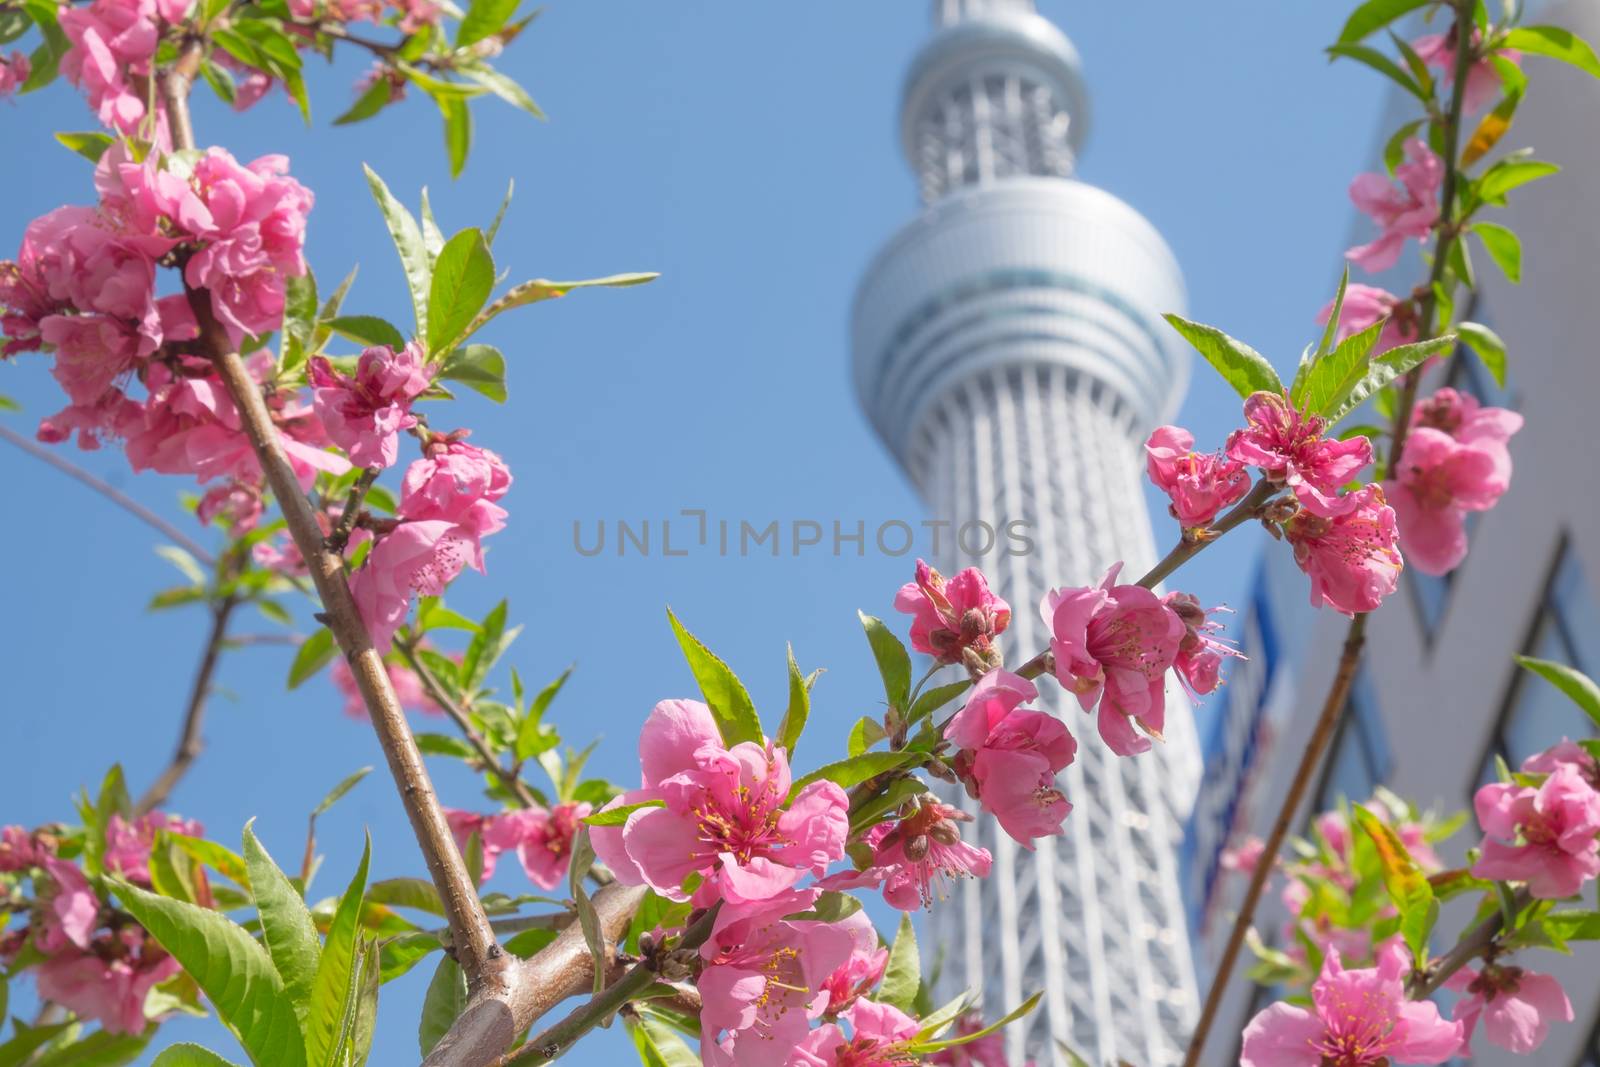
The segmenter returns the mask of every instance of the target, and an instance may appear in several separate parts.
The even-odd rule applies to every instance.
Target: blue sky
[[[552,116],[542,124],[491,99],[477,106],[478,138],[464,177],[449,180],[433,105],[420,96],[361,126],[330,129],[363,65],[355,56],[310,77],[319,123],[308,130],[279,97],[238,118],[207,101],[196,108],[200,142],[225,144],[240,158],[283,151],[316,195],[308,254],[326,290],[358,260],[363,267],[347,309],[408,321],[401,275],[359,171],[366,160],[411,200],[426,183],[445,229],[486,224],[511,176],[518,194],[496,247],[514,279],[660,270],[664,278],[643,290],[587,293],[506,316],[488,332],[511,362],[511,405],[469,399],[433,423],[472,426],[474,441],[503,453],[516,475],[510,528],[494,539],[487,577],[463,577],[450,601],[477,614],[503,596],[526,627],[510,658],[532,685],[578,665],[552,716],[578,743],[603,735],[594,768],[631,783],[637,726],[655,700],[693,691],[663,616],[667,604],[744,676],[760,706],[780,715],[786,640],[805,669],[827,666],[802,761],[841,756],[846,725],[877,708],[879,690],[854,609],[885,615],[911,561],[875,555],[581,557],[572,548],[573,522],[661,520],[693,507],[735,521],[917,521],[923,510],[858,413],[848,383],[847,313],[856,280],[876,247],[919,209],[913,182],[895,143],[900,76],[928,29],[921,0],[829,0],[801,5],[556,0],[502,61]],[[1150,218],[1171,243],[1188,278],[1191,317],[1218,324],[1288,366],[1312,334],[1311,318],[1333,290],[1350,221],[1344,186],[1372,157],[1381,93],[1374,77],[1319,55],[1337,31],[1343,5],[1208,3],[1087,4],[1045,0],[1041,8],[1071,35],[1084,58],[1095,114],[1079,176],[1114,191]],[[3,449],[10,521],[0,525],[0,548],[12,562],[0,628],[6,770],[0,777],[0,824],[69,819],[69,793],[122,760],[137,791],[168,758],[205,625],[197,611],[144,612],[145,601],[175,575],[152,551],[160,536],[29,457]],[[284,650],[252,647],[227,656],[206,734],[209,749],[170,804],[230,843],[248,818],[279,856],[298,853],[306,811],[349,769],[382,761],[368,726],[345,719],[325,680],[286,694]],[[51,129],[88,129],[91,119],[66,85],[1,110],[16,156],[0,173],[0,250],[11,251],[30,217],[93,196],[88,165],[51,142]],[[353,869],[363,826],[372,829],[377,876],[423,873],[394,791],[380,772],[323,821],[322,842],[335,852],[315,888],[333,894]],[[1257,543],[1248,531],[1209,551],[1179,579],[1206,602],[1239,601]],[[405,1062],[426,974],[385,988],[375,1063]],[[26,406],[7,423],[25,431],[62,403],[41,359],[0,367],[0,390]],[[1237,418],[1237,400],[1200,372],[1179,420],[1213,447]],[[175,479],[131,476],[117,454],[75,457],[153,507],[177,516]],[[436,768],[446,802],[474,805],[472,777]],[[627,1055],[608,1034],[568,1059],[597,1065]],[[162,1037],[229,1043],[209,1024],[177,1022]]]

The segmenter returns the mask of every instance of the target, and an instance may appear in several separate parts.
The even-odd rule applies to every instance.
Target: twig
[[[211,553],[168,521],[95,475],[0,423],[0,438],[46,463],[105,497],[173,541],[207,566],[214,566],[215,560]]]
[[[330,630],[347,658],[450,923],[456,955],[473,991],[503,991],[512,961],[497,942],[465,864],[456,845],[384,665],[359,614],[345,578],[343,558],[325,550],[322,531],[286,457],[259,388],[213,314],[208,292],[185,285],[186,296],[199,326],[200,341],[237,409],[241,424],[283,512],[289,530],[306,563],[324,607]],[[204,53],[204,41],[193,37],[182,45],[178,59],[159,76],[174,147],[182,151],[196,147],[187,99]]]
[[[1502,930],[1504,923],[1504,912],[1498,909],[1470,931],[1444,956],[1433,962],[1423,976],[1414,976],[1408,987],[1408,994],[1411,1000],[1428,999],[1453,975],[1473,960],[1485,954]],[[1510,910],[1512,914],[1519,913],[1533,899],[1528,890],[1524,888],[1517,891],[1512,897]]]
[[[363,470],[351,488],[340,514],[339,522],[325,540],[325,545],[330,552],[343,553],[367,494],[379,475],[379,470],[368,468]]]
[[[210,630],[193,683],[177,747],[169,764],[140,798],[135,806],[135,814],[143,816],[161,806],[204,749],[202,729],[213,677],[222,651],[227,642],[226,629],[240,601],[231,594],[214,603]]]
[[[483,762],[485,769],[494,774],[524,808],[533,808],[539,806],[527,785],[516,773],[504,766],[472,724],[466,711],[446,692],[436,676],[417,654],[414,643],[396,640],[395,644],[405,661],[418,676],[427,694],[452,720]]]

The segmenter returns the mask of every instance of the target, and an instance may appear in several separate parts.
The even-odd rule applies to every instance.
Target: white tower
[[[936,32],[912,64],[904,87],[901,128],[904,151],[918,174],[926,209],[879,253],[858,289],[852,323],[855,384],[863,407],[938,519],[1030,522],[1033,552],[1010,557],[984,547],[980,534],[936,550],[947,569],[976,562],[1014,607],[1006,660],[1013,667],[1048,643],[1036,606],[1049,585],[1094,583],[1119,558],[1135,576],[1156,558],[1142,487],[1142,440],[1152,426],[1169,417],[1187,381],[1188,349],[1158,315],[1184,309],[1183,281],[1172,255],[1151,224],[1111,194],[1069,178],[1086,130],[1087,96],[1075,48],[1028,0],[935,0]],[[1192,713],[1173,686],[1166,744],[1139,758],[1116,758],[1100,742],[1091,720],[1047,681],[1042,703],[1069,722],[1081,745],[1061,784],[1074,806],[1062,838],[1044,840],[1031,855],[983,818],[976,836],[995,856],[990,878],[964,881],[953,898],[934,907],[930,924],[944,956],[944,991],[976,988],[990,1017],[1043,989],[1042,1007],[1007,1038],[1013,1059],[1064,1064],[1057,1038],[1098,1064],[1124,1059],[1148,1067],[1178,1063],[1198,1005],[1177,867],[1177,849],[1199,772]]]

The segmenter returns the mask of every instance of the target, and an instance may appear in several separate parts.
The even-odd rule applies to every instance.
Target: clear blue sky
[[[875,248],[919,207],[895,138],[900,77],[928,28],[923,0],[839,0],[791,5],[556,0],[503,60],[552,117],[543,125],[491,99],[477,106],[478,142],[462,180],[448,180],[433,105],[421,96],[358,127],[329,129],[363,64],[355,58],[311,75],[318,124],[308,131],[277,96],[237,119],[208,100],[196,109],[200,142],[225,144],[240,158],[283,151],[316,195],[308,254],[326,289],[359,260],[363,267],[348,310],[409,320],[399,270],[359,171],[365,159],[411,199],[425,182],[446,230],[487,222],[510,176],[519,192],[496,248],[515,279],[659,269],[664,278],[643,290],[583,294],[506,317],[489,334],[511,361],[511,405],[466,400],[453,418],[507,458],[516,476],[510,528],[494,539],[487,578],[467,574],[450,600],[479,613],[503,595],[527,628],[510,657],[531,683],[579,667],[552,714],[576,741],[605,736],[594,766],[623,783],[634,780],[636,728],[654,700],[693,691],[663,617],[666,603],[742,673],[763,709],[781,708],[785,641],[806,669],[826,665],[803,760],[842,756],[845,726],[877,707],[879,689],[853,611],[886,614],[911,561],[875,556],[581,558],[572,549],[572,521],[660,519],[695,506],[734,520],[918,520],[922,509],[859,415],[848,382],[847,313],[855,282]],[[1173,246],[1189,280],[1192,317],[1218,324],[1289,365],[1311,335],[1311,318],[1333,288],[1350,219],[1344,186],[1372,158],[1380,95],[1375,77],[1321,59],[1344,5],[1209,3],[1094,4],[1044,0],[1083,54],[1095,110],[1080,176],[1114,191],[1150,218]],[[205,624],[197,611],[144,612],[146,599],[175,576],[152,552],[158,535],[32,459],[0,446],[10,521],[0,524],[10,607],[0,614],[4,771],[0,776],[0,823],[71,819],[70,792],[120,759],[139,790],[168,758]],[[279,857],[298,853],[307,809],[352,767],[382,761],[368,726],[344,718],[325,680],[285,693],[286,653],[258,647],[228,656],[206,733],[208,751],[171,803],[231,844],[248,817]],[[12,164],[0,170],[0,254],[12,253],[29,218],[93,194],[88,165],[51,142],[50,130],[91,127],[79,97],[63,84],[3,112]],[[336,852],[315,888],[332,894],[353,869],[363,825],[372,829],[377,876],[424,873],[393,790],[380,771],[324,821],[322,841]],[[1180,579],[1206,602],[1239,601],[1256,546],[1251,533],[1214,549]],[[375,1064],[411,1059],[424,974],[384,988]],[[27,430],[62,403],[38,356],[0,367],[0,390],[26,405],[8,424]],[[1180,420],[1213,447],[1238,416],[1232,395],[1201,372]],[[176,479],[130,476],[118,454],[74,455],[142,500],[175,516]],[[447,803],[474,805],[472,778],[440,767],[436,778]],[[629,1055],[610,1034],[570,1056],[573,1063],[613,1063]],[[179,1021],[162,1036],[230,1045],[211,1025]]]

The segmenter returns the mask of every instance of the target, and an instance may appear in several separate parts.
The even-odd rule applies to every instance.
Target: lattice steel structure
[[[1124,202],[1069,176],[1086,130],[1087,98],[1076,51],[1030,0],[935,0],[936,32],[908,71],[902,105],[902,140],[927,206],[876,258],[858,289],[852,324],[855,382],[862,405],[937,517],[963,522],[1027,520],[1035,548],[1027,555],[966,557],[984,548],[977,533],[943,554],[945,568],[978,562],[1015,610],[1006,645],[1013,666],[1048,643],[1036,606],[1049,585],[1090,584],[1116,559],[1137,575],[1156,557],[1142,490],[1142,440],[1151,427],[1169,416],[1187,381],[1188,352],[1158,314],[1184,308],[1182,276],[1158,232]],[[984,818],[975,834],[996,861],[989,879],[967,881],[932,913],[931,926],[945,954],[944,991],[978,988],[991,1016],[1042,988],[1044,1004],[1008,1037],[1010,1054],[1064,1065],[1054,1039],[1063,1039],[1093,1062],[1177,1063],[1198,1004],[1177,868],[1177,850],[1199,772],[1191,709],[1175,686],[1169,695],[1167,744],[1137,759],[1118,758],[1103,747],[1089,718],[1047,682],[1041,704],[1068,720],[1081,745],[1061,784],[1075,805],[1063,837],[1044,841],[1030,854]]]

